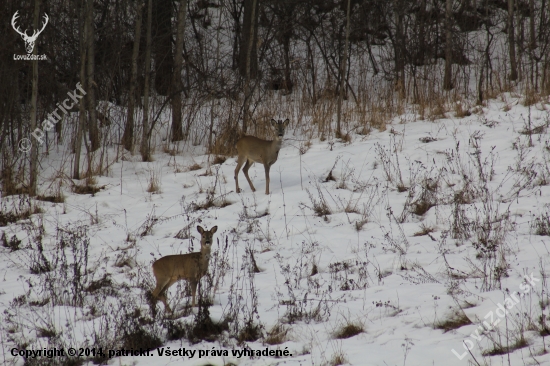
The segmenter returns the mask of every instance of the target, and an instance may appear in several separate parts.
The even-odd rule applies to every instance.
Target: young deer
[[[289,122],[289,118],[282,122],[281,120],[277,121],[272,119],[271,124],[276,130],[276,135],[274,141],[265,140],[252,136],[244,136],[237,142],[236,146],[238,153],[237,165],[234,176],[236,184],[236,192],[239,193],[241,192],[238,181],[238,173],[244,163],[243,172],[253,192],[255,189],[248,175],[248,170],[254,162],[263,164],[265,169],[266,183],[265,195],[269,195],[269,185],[270,181],[269,174],[270,168],[277,160],[279,151],[281,147],[284,134]]]
[[[179,280],[184,279],[190,283],[192,292],[192,306],[195,306],[196,291],[198,283],[203,276],[207,273],[210,256],[213,234],[218,230],[216,225],[209,231],[204,230],[201,226],[197,226],[197,230],[201,235],[201,251],[192,253],[176,255],[169,255],[161,258],[154,262],[152,267],[154,275],[156,279],[156,287],[152,294],[154,299],[161,300],[164,304],[167,311],[172,313],[166,298],[166,292],[170,286]]]

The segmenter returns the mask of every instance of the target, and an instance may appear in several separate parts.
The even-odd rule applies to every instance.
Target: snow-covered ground
[[[105,360],[114,365],[207,365],[310,365],[333,364],[339,354],[351,365],[521,365],[550,363],[543,336],[548,312],[547,284],[542,278],[548,271],[550,236],[536,235],[537,218],[548,218],[550,199],[550,144],[546,127],[525,135],[530,119],[532,128],[549,125],[549,102],[524,107],[519,96],[506,94],[462,119],[452,113],[434,122],[417,120],[412,112],[399,117],[383,131],[373,131],[368,135],[352,135],[351,144],[335,140],[312,140],[309,148],[297,149],[304,138],[289,127],[277,161],[271,170],[271,194],[264,195],[264,168],[256,163],[249,172],[257,190],[252,193],[242,172],[239,179],[243,194],[234,193],[235,156],[209,168],[208,156],[188,152],[174,156],[158,152],[153,163],[140,163],[138,154],[112,164],[110,176],[95,177],[101,190],[94,195],[78,195],[65,188],[65,203],[39,202],[43,212],[31,218],[2,228],[8,239],[15,235],[23,242],[16,252],[0,246],[0,298],[2,361],[23,365],[24,357],[10,355],[13,348],[36,350],[59,345],[76,348],[104,344],[103,351],[125,348],[122,344],[110,344],[106,341],[125,328],[115,323],[131,323],[121,308],[132,306],[140,310],[144,318],[151,319],[145,293],[155,287],[150,264],[164,255],[200,250],[197,226],[218,226],[211,264],[213,286],[207,286],[214,301],[209,310],[214,322],[233,313],[233,329],[249,320],[262,327],[264,338],[240,344],[228,335],[217,341],[191,344],[187,339],[168,340],[165,329],[169,322],[193,322],[193,315],[164,319],[164,307],[159,301],[154,327],[162,337],[163,348],[196,350],[195,355],[159,356],[157,348],[148,356],[127,356]],[[55,248],[64,234],[67,243],[65,263],[79,262],[83,284],[95,284],[104,294],[98,295],[73,283],[76,267],[58,268],[53,260],[64,250]],[[245,345],[254,350],[288,350],[292,357],[233,357],[231,350],[241,350]],[[32,275],[30,267],[42,260],[30,235],[42,235],[45,256],[52,265],[52,271]],[[181,316],[188,300],[183,282],[168,291],[171,304]],[[270,330],[279,323],[288,331],[279,345],[264,343]],[[357,325],[363,332],[340,340],[336,335],[347,323]],[[523,344],[517,350],[489,356],[487,352]],[[4,197],[2,210],[18,204],[15,197]],[[203,356],[213,350],[227,350],[228,356]],[[54,167],[61,158],[54,153],[45,159]],[[147,192],[151,179],[158,181],[159,191]],[[251,274],[251,252],[260,272]],[[85,238],[83,229],[87,231],[89,247],[77,238]],[[210,200],[213,205],[207,209],[197,208]],[[202,167],[196,171],[187,169],[196,163]],[[39,189],[45,190],[51,182],[47,180]],[[72,295],[85,293],[78,302]]]

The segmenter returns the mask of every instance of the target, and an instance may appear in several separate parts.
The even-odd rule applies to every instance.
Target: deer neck
[[[274,140],[271,143],[271,150],[277,153],[281,149],[282,143],[283,141],[281,137],[277,136],[276,136]]]
[[[208,266],[210,258],[211,252],[211,247],[205,245],[201,247],[201,257],[200,261],[201,263],[201,267],[206,269]]]

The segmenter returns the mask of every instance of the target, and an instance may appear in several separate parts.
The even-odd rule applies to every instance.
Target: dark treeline
[[[139,153],[143,161],[149,161],[160,124],[165,127],[166,142],[188,141],[205,144],[212,150],[220,139],[230,144],[238,133],[254,133],[268,95],[292,97],[307,106],[309,115],[316,115],[315,106],[329,106],[335,121],[334,137],[343,135],[341,124],[342,103],[353,103],[363,114],[366,122],[374,126],[375,100],[386,98],[403,100],[414,104],[431,103],[439,93],[469,95],[479,104],[496,93],[522,87],[519,91],[547,95],[550,91],[550,0],[179,0],[7,0],[0,3],[0,143],[3,194],[23,192],[36,195],[41,155],[56,146],[65,146],[72,161],[69,175],[76,180],[103,170],[94,166],[94,154],[110,146]],[[201,127],[205,140],[192,138],[192,131],[199,128],[198,109],[217,106],[219,115]],[[28,55],[22,33],[28,37],[41,28],[32,53],[46,56],[46,61],[15,60],[16,55]],[[43,138],[47,141],[40,146],[30,134],[37,129],[47,129],[43,123],[56,108],[61,118]],[[87,94],[65,114],[60,112],[59,105],[77,86],[78,82]],[[21,152],[20,140],[29,137],[34,146],[26,153]],[[85,170],[80,161],[81,154],[88,156]],[[170,121],[163,121],[164,112],[170,112]]]

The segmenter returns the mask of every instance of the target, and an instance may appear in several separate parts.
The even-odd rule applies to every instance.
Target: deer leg
[[[195,302],[196,296],[196,292],[198,283],[197,281],[194,281],[190,282],[190,283],[192,294],[192,307],[195,307],[196,301]]]
[[[173,311],[170,307],[168,303],[166,293],[167,289],[165,289],[161,294],[159,297],[159,298],[163,303],[165,307],[165,311],[171,313],[173,313]]]
[[[270,179],[269,175],[270,171],[270,165],[266,164],[265,166],[264,164],[265,172],[266,185],[265,194],[268,195],[269,195],[269,189]]]
[[[166,293],[167,290],[171,284],[171,283],[170,279],[167,279],[160,281],[157,278],[157,285],[155,289],[152,294],[153,298],[162,301],[165,306],[166,311],[172,313],[172,311],[169,306],[167,302]]]
[[[237,168],[236,166],[234,177],[236,185],[236,192],[239,193],[241,192],[238,181],[238,174],[243,164],[247,161],[246,157],[239,155],[238,157],[237,164]]]
[[[170,281],[170,279],[169,278],[161,280],[157,279],[157,283],[156,287],[152,293],[152,296],[155,298],[159,298],[159,295],[164,292],[163,291],[166,287],[166,286]]]
[[[255,188],[252,183],[252,182],[249,177],[248,172],[249,168],[252,166],[253,162],[250,161],[252,160],[247,159],[246,163],[244,166],[243,171],[248,182],[253,192],[255,192]]]

